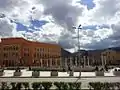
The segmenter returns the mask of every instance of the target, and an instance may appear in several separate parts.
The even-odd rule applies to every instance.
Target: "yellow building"
[[[118,48],[111,48],[113,49],[108,49],[104,50],[101,54],[102,61],[104,64],[111,65],[119,65],[120,63],[120,49]]]

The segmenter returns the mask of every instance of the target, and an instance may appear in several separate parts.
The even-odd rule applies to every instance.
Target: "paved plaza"
[[[14,77],[14,74],[15,70],[4,70],[4,72],[5,72],[3,76],[0,77],[0,82],[9,82],[7,83],[12,82],[27,82],[31,83],[36,82],[45,82],[43,81],[48,82],[81,82],[82,84],[82,88],[88,88],[88,83],[91,82],[120,82],[120,77],[117,77],[113,75],[113,70],[109,70],[108,72],[104,72],[104,76],[96,76],[95,72],[81,72],[81,78],[79,78],[79,76],[80,72],[75,72],[74,71],[73,76],[69,76],[69,72],[58,72],[58,76],[56,77],[51,77],[51,72],[49,71],[41,71],[39,72],[40,74],[39,78],[33,78],[32,75],[32,71],[29,71],[25,69],[23,69],[22,71],[21,69],[22,75],[19,77]]]
[[[120,82],[120,77],[95,77],[81,78],[75,78],[71,77],[67,78],[62,78],[58,77],[60,78],[56,77],[57,78],[53,77],[55,78],[50,77],[42,78],[44,77],[40,78],[7,78],[1,77],[0,80],[0,82],[9,82],[7,83],[14,82],[29,82],[30,84],[34,82],[77,82],[75,81],[80,82],[82,83],[81,87],[85,89],[86,88],[88,88],[88,83],[91,82]]]
[[[19,77],[31,77],[32,76],[32,72],[34,71],[28,71],[27,69],[23,69],[22,71],[21,69],[22,75]],[[15,70],[4,70],[4,75],[0,77],[13,77],[14,75]],[[81,78],[82,77],[96,77],[96,76],[95,72],[81,72]],[[51,71],[39,71],[40,74],[39,77],[50,77],[51,75]],[[69,77],[70,72],[58,72],[58,77]],[[107,72],[104,72],[104,76],[114,76],[113,73],[113,71],[111,70]],[[80,73],[80,72],[74,72],[73,75],[73,77],[79,77]]]

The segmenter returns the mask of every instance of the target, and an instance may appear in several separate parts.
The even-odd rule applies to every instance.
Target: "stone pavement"
[[[2,77],[13,77],[14,75],[15,70],[4,70],[5,73],[4,74]],[[95,72],[81,72],[81,76],[82,77],[95,77],[96,76]],[[34,71],[21,70],[22,74],[20,77],[31,77],[32,76],[32,72]],[[51,75],[51,71],[39,71],[40,75],[39,77],[50,77]],[[69,74],[71,73],[67,72],[58,72],[58,77],[69,77]],[[108,71],[110,72],[104,72],[104,76],[114,76],[112,71]],[[80,72],[74,72],[73,75],[73,77],[79,77],[79,74]]]
[[[88,83],[91,82],[120,82],[120,77],[94,77],[82,78],[78,79],[80,78],[76,78],[70,77],[72,78],[68,77],[70,78],[61,78],[55,77],[57,78],[53,77],[55,78],[50,77],[40,78],[12,78],[4,77],[6,78],[2,77],[0,78],[0,82],[9,82],[7,83],[14,82],[29,82],[30,84],[34,82],[77,82],[75,81],[83,83],[82,84],[82,86],[81,86],[83,90],[83,88],[86,89],[88,88]]]

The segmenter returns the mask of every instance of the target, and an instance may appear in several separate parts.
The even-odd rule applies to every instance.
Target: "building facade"
[[[94,66],[98,65],[102,65],[101,56],[101,52],[102,54],[103,50],[91,50],[89,51],[88,52],[88,56],[90,65]]]
[[[120,63],[120,49],[118,48],[111,48],[104,50],[101,54],[102,61],[104,64],[111,65],[119,65]]]
[[[61,52],[61,48],[60,46],[56,44],[52,44],[36,42],[26,40],[22,38],[2,38],[1,41],[0,54],[1,52],[0,57],[0,59],[1,67],[2,65],[7,67],[10,66],[19,66],[17,65],[24,66],[31,66],[48,67],[59,67],[61,62],[60,63]]]

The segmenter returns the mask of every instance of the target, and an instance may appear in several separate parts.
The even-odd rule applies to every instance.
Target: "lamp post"
[[[80,55],[81,57],[80,52],[80,41],[79,30],[83,29],[81,28],[81,24],[77,27],[73,27],[73,29],[77,29],[78,31],[78,38],[77,36],[78,40],[78,58],[79,62],[80,70],[79,78],[81,78],[81,67],[80,60],[81,62],[80,58],[81,59]]]

